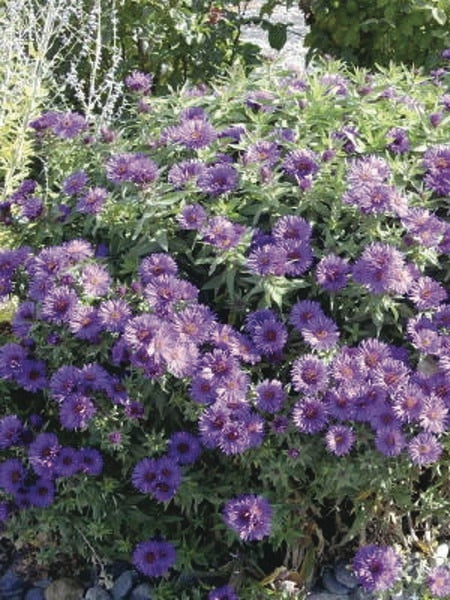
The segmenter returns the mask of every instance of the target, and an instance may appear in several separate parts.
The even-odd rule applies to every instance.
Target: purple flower
[[[43,319],[56,324],[68,323],[72,311],[79,301],[75,291],[66,286],[62,286],[50,290],[44,298],[42,306],[41,316]]]
[[[399,556],[392,547],[386,546],[368,545],[359,549],[354,558],[353,563],[354,572],[359,582],[366,591],[382,591],[391,588],[401,575],[401,568],[402,564]]]
[[[450,567],[446,566],[436,566],[429,571],[427,578],[427,586],[431,594],[439,598],[447,598],[450,594]]]
[[[56,463],[61,446],[55,433],[39,433],[29,447],[29,461],[31,466],[37,475],[45,477],[50,477],[53,475]]]
[[[36,392],[45,388],[48,383],[46,373],[46,365],[44,361],[31,359],[27,359],[23,361],[21,370],[16,375],[16,382],[24,389],[31,392]]]
[[[328,451],[337,456],[342,456],[348,454],[351,450],[355,441],[355,435],[353,431],[350,427],[342,425],[334,425],[329,428],[325,436],[325,441]]]
[[[24,484],[26,476],[25,468],[21,460],[14,458],[9,458],[0,463],[0,487],[8,493],[15,494]]]
[[[227,250],[236,246],[240,243],[242,237],[245,231],[245,226],[234,223],[227,218],[222,216],[209,218],[201,230],[202,238],[203,240],[221,250]]]
[[[367,287],[369,291],[375,294],[391,293],[404,294],[410,286],[411,282],[411,278],[408,272],[407,272],[403,254],[392,246],[382,243],[376,242],[368,245],[364,250],[361,257],[357,261],[353,267],[353,277],[355,281]]]
[[[145,73],[140,71],[134,70],[131,74],[125,77],[125,85],[130,91],[138,92],[144,95],[148,94],[150,92],[153,81],[153,75]]]
[[[66,113],[58,113],[51,125],[53,133],[57,136],[64,139],[71,139],[77,136],[87,129],[87,125],[85,119],[81,114],[74,112],[68,112]]]
[[[143,314],[128,320],[124,330],[123,338],[128,348],[132,350],[138,350],[142,348],[148,352],[154,350],[154,343],[156,334],[161,325],[160,319],[154,315],[150,314]]]
[[[310,240],[312,232],[312,227],[304,218],[292,215],[289,215],[278,218],[275,222],[272,229],[272,234],[276,242],[291,241],[307,242]]]
[[[299,401],[294,405],[292,413],[292,420],[298,431],[308,434],[313,434],[323,430],[327,424],[328,420],[328,412],[326,404],[316,397],[312,396],[308,396]]]
[[[246,98],[245,104],[250,108],[256,111],[269,112],[273,112],[276,107],[275,102],[275,97],[273,93],[265,90],[257,90],[249,93]]]
[[[238,496],[227,501],[223,510],[223,515],[226,525],[238,533],[240,538],[245,541],[261,540],[270,534],[271,527],[272,509],[269,503],[263,496],[247,494]]]
[[[197,460],[201,453],[201,446],[197,437],[197,436],[185,431],[174,432],[169,439],[168,452],[168,456],[180,464],[192,464]]]
[[[106,295],[110,290],[111,278],[106,268],[94,263],[93,264],[89,264],[84,267],[81,273],[81,283],[85,295],[94,298],[100,297]]]
[[[82,305],[78,305],[73,310],[70,316],[68,325],[69,329],[74,335],[77,338],[85,340],[92,343],[96,343],[102,330],[102,325],[98,318],[98,309],[92,306]]]
[[[6,449],[12,446],[16,445],[21,441],[21,437],[23,430],[23,424],[19,418],[15,415],[8,415],[0,419],[0,449]]]
[[[443,447],[434,434],[423,432],[411,439],[408,445],[408,453],[413,463],[422,466],[427,466],[438,461],[443,451]]]
[[[281,276],[286,273],[287,259],[287,253],[285,249],[275,244],[266,244],[251,251],[247,259],[247,266],[250,272],[254,273],[261,276]]]
[[[50,479],[44,478],[39,478],[36,482],[31,488],[29,494],[29,501],[31,505],[41,508],[45,508],[49,506],[53,503],[55,494],[55,487],[54,483]]]
[[[435,308],[447,299],[447,293],[444,287],[439,283],[430,277],[424,275],[413,282],[409,289],[408,296],[415,305],[418,310],[427,310],[431,308]]]
[[[97,449],[88,447],[84,447],[79,450],[80,471],[88,475],[95,476],[100,475],[103,469],[103,459],[101,453]]]
[[[426,397],[422,405],[422,409],[419,416],[419,422],[425,432],[437,434],[442,433],[446,430],[449,422],[449,410],[443,399],[432,393]]]
[[[106,175],[108,180],[116,184],[127,182],[131,182],[141,187],[144,187],[155,181],[158,175],[158,168],[155,162],[142,153],[122,153],[111,157],[106,164]]]
[[[279,248],[285,250],[286,257],[285,274],[291,276],[298,277],[304,274],[312,264],[313,258],[312,250],[308,242],[305,242],[297,240],[287,240],[280,242]]]
[[[438,145],[431,148],[425,152],[423,162],[424,167],[427,169],[424,179],[425,186],[429,189],[433,191],[439,196],[445,196],[450,194],[450,146]]]
[[[282,382],[278,380],[270,380],[266,379],[258,384],[255,389],[255,402],[257,407],[261,410],[273,414],[281,410],[286,399],[286,393],[283,388]]]
[[[191,380],[191,384],[189,390],[189,395],[192,400],[200,404],[210,404],[214,402],[217,398],[215,390],[215,384],[214,380],[209,377],[204,377],[199,375],[195,375]]]
[[[261,325],[257,325],[252,332],[251,337],[257,351],[264,355],[269,355],[282,351],[287,341],[288,333],[284,324],[277,320],[267,319]]]
[[[152,282],[154,278],[163,275],[177,275],[178,270],[177,264],[170,254],[166,253],[154,253],[143,258],[139,266],[138,270],[141,282],[145,285]]]
[[[394,127],[387,132],[386,137],[388,140],[387,148],[392,152],[396,154],[402,154],[408,152],[410,149],[410,144],[408,136],[406,130],[402,129],[403,128]]]
[[[285,158],[282,164],[282,168],[286,173],[288,175],[295,178],[299,181],[306,180],[310,180],[314,174],[318,171],[319,168],[315,154],[308,150],[297,149],[288,153]]]
[[[290,322],[296,330],[301,332],[304,329],[320,316],[324,316],[324,314],[319,303],[315,301],[307,300],[302,300],[295,303],[292,307],[289,318]]]
[[[59,412],[60,423],[62,427],[68,430],[83,429],[85,428],[96,413],[96,408],[91,398],[80,394],[69,396],[62,401]]]
[[[94,256],[94,249],[88,241],[80,239],[74,239],[64,243],[61,247],[62,256],[67,257],[71,264],[75,264],[84,260],[90,258]]]
[[[174,128],[173,136],[175,141],[189,150],[196,150],[208,146],[215,141],[217,135],[216,131],[209,121],[201,119],[187,119],[178,126]]]
[[[375,445],[378,451],[387,456],[398,456],[402,451],[406,445],[406,441],[404,436],[400,430],[396,427],[385,427],[378,430],[375,439]]]
[[[191,182],[196,183],[198,177],[206,171],[206,165],[202,162],[198,160],[186,160],[175,164],[171,167],[168,173],[168,181],[177,189],[183,189]]]
[[[206,221],[206,212],[200,204],[190,204],[186,205],[176,217],[178,223],[180,228],[184,230],[199,230],[203,226]]]
[[[108,193],[106,189],[101,187],[95,187],[89,189],[83,196],[78,199],[76,206],[76,210],[81,213],[86,214],[90,214],[94,215],[100,212],[108,196]]]
[[[316,350],[327,350],[333,348],[337,344],[339,337],[339,332],[335,323],[332,319],[323,315],[311,320],[308,325],[302,329],[301,333],[306,343]]]
[[[134,549],[132,555],[132,563],[140,572],[149,577],[159,577],[165,575],[168,571],[175,563],[176,555],[174,546],[169,542],[159,539],[151,539],[139,543]]]
[[[87,186],[89,178],[86,172],[81,170],[75,172],[70,175],[63,181],[62,186],[62,190],[64,194],[71,196],[76,196],[80,194],[84,189]]]
[[[215,166],[208,167],[204,173],[198,177],[197,182],[198,187],[203,193],[208,194],[214,197],[234,190],[237,186],[239,177],[237,171],[233,166],[226,164],[219,164]]]
[[[123,332],[125,325],[132,314],[130,306],[125,300],[118,299],[104,300],[99,306],[98,311],[98,318],[103,327],[108,331],[113,332]]]
[[[79,471],[80,467],[80,461],[78,451],[73,448],[68,446],[65,446],[60,449],[55,465],[55,474],[59,477],[71,477]]]
[[[21,215],[29,221],[34,221],[43,214],[44,208],[44,203],[39,197],[30,196],[25,198],[21,204]]]
[[[347,285],[347,277],[350,271],[347,259],[331,254],[330,254],[323,257],[318,264],[316,268],[316,281],[322,288],[329,292],[333,293],[343,288]]]
[[[208,595],[208,600],[240,600],[233,587],[233,586],[228,584],[228,585],[217,587],[210,591]]]
[[[13,318],[12,325],[12,329],[17,338],[25,338],[29,333],[31,327],[36,317],[36,306],[34,302],[30,301],[27,301],[20,304],[17,309]]]
[[[215,318],[208,306],[201,304],[196,304],[187,307],[175,314],[172,320],[175,331],[187,341],[199,344],[208,340],[215,322]]]
[[[244,164],[248,164],[255,163],[272,167],[278,162],[280,154],[276,143],[264,140],[259,141],[248,147],[244,154],[243,159]]]

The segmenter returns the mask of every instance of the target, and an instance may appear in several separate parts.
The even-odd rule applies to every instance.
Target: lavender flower
[[[63,181],[62,186],[62,190],[64,194],[71,196],[77,196],[84,190],[88,183],[89,178],[86,172],[81,170],[75,172],[70,175]]]
[[[411,280],[409,273],[407,272],[403,254],[392,246],[383,243],[375,242],[367,246],[353,267],[353,277],[356,282],[366,286],[374,294],[392,293],[403,294],[410,288]]]
[[[307,300],[302,300],[295,303],[292,307],[289,318],[290,322],[297,331],[302,331],[315,320],[320,316],[324,316],[324,314],[319,303],[315,301]]]
[[[326,404],[316,397],[312,396],[309,396],[297,402],[294,406],[292,413],[292,420],[298,431],[308,434],[313,434],[323,430],[328,422],[328,413]]]
[[[85,119],[81,114],[74,112],[68,112],[66,113],[60,113],[56,114],[52,123],[51,126],[53,133],[57,136],[64,139],[71,139],[79,135],[86,130],[87,126]]]
[[[59,415],[61,426],[67,430],[84,429],[96,413],[96,408],[91,398],[81,395],[73,395],[64,399],[60,407]]]
[[[168,456],[180,464],[192,464],[197,460],[201,453],[201,446],[197,437],[196,436],[185,431],[174,432],[169,439]]]
[[[24,429],[22,421],[15,415],[8,415],[0,419],[0,449],[6,449],[12,446],[16,445],[20,442],[22,433]]]
[[[308,150],[303,150],[297,149],[287,154],[282,164],[282,168],[286,173],[286,174],[295,178],[299,181],[311,179],[312,177],[319,169],[315,154]]]
[[[95,188],[90,188],[84,196],[80,197],[76,205],[76,210],[81,213],[94,215],[100,212],[108,196],[107,190],[101,187],[93,187]]]
[[[234,190],[237,186],[239,177],[237,172],[233,166],[226,164],[218,164],[220,165],[208,167],[206,171],[198,177],[197,182],[198,188],[204,193],[213,196],[217,196]]]
[[[177,216],[176,218],[180,228],[184,230],[199,230],[203,226],[206,221],[206,212],[200,204],[190,204],[185,206]]]
[[[399,455],[406,445],[405,437],[399,429],[395,427],[385,427],[378,430],[375,439],[375,445],[378,451],[385,455],[390,457]]]
[[[187,119],[177,126],[172,133],[174,140],[189,150],[197,150],[210,145],[216,139],[217,135],[216,131],[209,121],[201,119]]]
[[[441,598],[447,598],[450,594],[450,568],[447,566],[438,566],[431,569],[427,577],[427,586],[432,595]]]
[[[153,76],[150,74],[135,70],[129,75],[125,77],[125,85],[129,90],[140,93],[144,95],[148,94],[150,92],[153,81]]]
[[[219,216],[209,219],[201,229],[202,239],[206,242],[216,247],[221,250],[227,250],[236,246],[240,243],[242,237],[245,231],[245,226],[234,223],[225,217]]]
[[[247,266],[250,272],[254,273],[261,276],[268,276],[272,275],[276,276],[280,276],[286,273],[287,254],[286,250],[274,244],[266,244],[251,251],[247,259]]]
[[[276,143],[264,140],[262,140],[250,146],[245,152],[243,158],[244,164],[250,164],[255,163],[272,167],[278,162],[280,154]]]
[[[278,380],[270,380],[266,379],[255,387],[255,402],[258,408],[263,411],[268,412],[273,414],[281,410],[286,399],[286,393],[283,388],[282,382]]]
[[[93,264],[89,264],[84,267],[81,273],[81,283],[85,295],[94,298],[100,297],[106,295],[110,290],[111,278],[105,267],[104,267],[94,263]]]
[[[426,275],[413,282],[409,289],[408,296],[415,305],[418,310],[427,310],[431,308],[435,308],[447,299],[447,293],[441,284]]]
[[[427,466],[438,461],[444,449],[436,437],[436,436],[430,433],[423,432],[418,434],[413,438],[410,441],[408,445],[408,453],[413,463],[422,466]]]
[[[386,137],[388,141],[387,148],[392,152],[396,154],[404,154],[410,150],[410,144],[408,136],[406,130],[396,127],[391,129],[387,132]]]
[[[159,539],[151,539],[139,543],[134,549],[132,555],[132,563],[140,572],[149,577],[159,577],[166,574],[170,568],[174,565],[176,557],[175,549],[172,543]]]
[[[223,515],[225,523],[232,529],[237,532],[242,540],[247,541],[260,540],[269,535],[271,528],[272,509],[268,501],[262,496],[248,494],[250,495],[241,495],[227,501],[223,510]]]
[[[54,472],[55,467],[59,452],[61,447],[56,434],[50,433],[39,433],[29,447],[29,461],[31,466],[37,475],[45,477],[51,477]]]
[[[103,458],[101,454],[97,449],[88,447],[84,447],[79,450],[80,471],[88,475],[95,476],[100,475],[103,469]]]
[[[355,441],[355,435],[353,431],[350,427],[342,425],[334,425],[329,428],[325,436],[325,440],[328,451],[337,456],[342,456],[348,454],[351,450]]]
[[[234,589],[232,585],[227,584],[227,585],[215,588],[209,592],[207,600],[240,600]]]
[[[204,163],[198,160],[186,160],[175,164],[171,167],[168,173],[168,181],[177,189],[184,189],[191,182],[196,183],[198,177],[204,173],[205,173],[207,167]]]
[[[333,254],[330,254],[323,257],[318,264],[316,268],[316,280],[321,287],[327,291],[333,293],[343,288],[347,285],[347,277],[350,271],[347,259],[339,257]]]
[[[128,320],[132,314],[130,306],[125,300],[118,299],[104,300],[99,306],[97,314],[100,322],[104,328],[108,331],[116,333],[122,333]]]
[[[382,591],[390,588],[400,578],[401,572],[401,560],[399,556],[392,547],[386,546],[368,545],[359,549],[354,558],[353,563],[354,572],[359,582],[366,591]]]

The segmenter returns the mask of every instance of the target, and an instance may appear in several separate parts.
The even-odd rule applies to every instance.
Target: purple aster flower
[[[255,387],[255,400],[256,406],[261,410],[273,414],[281,410],[286,400],[286,393],[280,380],[270,380],[266,379]]]
[[[272,509],[269,503],[263,496],[250,494],[238,496],[227,501],[223,510],[223,515],[226,525],[235,531],[243,541],[249,541],[260,540],[269,535],[271,529]]]
[[[423,165],[427,170],[424,179],[425,186],[429,189],[433,191],[439,196],[445,196],[450,194],[450,146],[441,145],[437,145],[426,151],[424,155]]]
[[[74,475],[79,471],[80,467],[80,462],[79,455],[77,450],[69,446],[65,446],[60,449],[55,465],[55,473],[57,477],[70,477]]]
[[[329,419],[327,405],[318,398],[313,396],[308,396],[299,401],[294,405],[292,413],[292,420],[298,431],[308,434],[313,434],[323,430],[327,424]]]
[[[409,289],[408,296],[415,305],[418,310],[426,310],[437,307],[447,299],[447,293],[444,287],[440,283],[428,276],[423,276],[413,282]]]
[[[377,431],[375,439],[375,445],[378,451],[386,456],[398,456],[406,446],[406,440],[401,430],[396,427],[385,427],[378,430]]]
[[[25,338],[29,333],[31,327],[36,317],[36,306],[34,302],[30,301],[27,301],[20,304],[19,305],[14,315],[12,322],[12,329],[17,338]]]
[[[23,361],[21,370],[16,375],[16,382],[24,389],[31,392],[36,392],[45,388],[48,384],[46,373],[46,365],[44,361],[31,359],[27,359]]]
[[[172,275],[163,275],[153,278],[145,287],[144,295],[150,307],[155,310],[158,317],[167,317],[172,311],[177,303],[183,300],[195,300],[198,294],[198,290],[188,282],[183,281]],[[189,288],[184,286],[185,282],[188,284]]]
[[[331,93],[338,96],[347,96],[348,91],[348,80],[340,74],[334,73],[329,73],[320,77],[320,83],[325,89],[327,95]]]
[[[402,224],[408,232],[408,239],[412,240],[426,247],[434,247],[438,246],[442,239],[445,229],[445,223],[427,210],[421,208],[415,207],[409,209],[401,218]]]
[[[19,418],[15,415],[8,415],[0,419],[0,449],[6,449],[10,447],[18,444],[21,440],[22,433],[24,429],[23,424]]]
[[[195,120],[195,119],[204,121],[208,119],[206,112],[203,107],[197,106],[193,106],[185,108],[181,112],[179,118],[181,123],[190,120]]]
[[[206,171],[206,165],[202,162],[198,160],[186,160],[175,164],[171,167],[168,173],[168,181],[177,189],[183,189],[191,182],[196,183],[198,177]]]
[[[50,385],[49,385],[52,396],[57,402],[60,402],[68,396],[76,393],[80,390],[81,382],[81,377],[80,370],[74,366],[64,365],[57,370],[52,376],[50,380]]]
[[[62,186],[62,190],[64,194],[71,196],[76,196],[80,194],[84,190],[88,183],[89,178],[86,172],[81,170],[75,172],[70,175],[63,181]]]
[[[100,475],[103,469],[103,458],[101,454],[97,449],[88,447],[83,447],[78,451],[79,455],[80,465],[80,471],[88,475],[95,476]]]
[[[54,482],[47,478],[39,478],[36,482],[31,488],[29,494],[29,501],[31,505],[41,508],[45,508],[49,506],[53,503],[55,494],[55,487]]]
[[[190,341],[196,344],[202,343],[208,340],[215,322],[215,317],[211,310],[208,306],[201,304],[197,304],[187,307],[175,314],[172,320],[174,330],[187,341]]]
[[[221,130],[218,134],[218,138],[221,139],[226,138],[230,138],[234,143],[238,143],[243,135],[245,135],[245,128],[242,126],[231,126]]]
[[[102,367],[97,363],[93,363],[85,364],[79,372],[80,376],[80,383],[81,391],[86,394],[97,391],[103,391],[107,393],[109,392],[112,381],[110,374]]]
[[[291,370],[291,377],[293,385],[295,391],[310,394],[315,394],[326,390],[328,383],[328,370],[326,365],[318,358],[312,354],[305,354],[293,362]]]
[[[84,260],[90,258],[94,256],[94,250],[92,246],[88,241],[80,239],[74,239],[64,243],[61,247],[61,251],[63,255],[69,260],[70,264],[75,264]]]
[[[137,544],[133,551],[131,560],[134,566],[144,575],[150,577],[159,577],[165,575],[174,564],[176,557],[175,547],[169,542],[159,539],[151,539]]]
[[[442,433],[446,430],[449,422],[449,410],[445,402],[435,394],[431,394],[426,397],[423,403],[421,412],[419,416],[419,423],[426,432],[435,434]]]
[[[107,190],[101,187],[90,188],[82,197],[80,197],[76,205],[76,210],[81,213],[88,214],[98,214],[101,210],[108,196]]]
[[[272,229],[272,234],[276,242],[290,241],[291,240],[305,242],[310,240],[312,232],[312,227],[304,218],[292,215],[289,215],[278,218],[275,222]]]
[[[139,186],[145,186],[156,180],[158,173],[158,168],[155,162],[142,153],[122,153],[111,157],[107,162],[106,167],[106,175],[108,180],[116,184],[127,182],[131,182]]]
[[[357,261],[353,267],[353,277],[355,281],[367,287],[373,294],[394,293],[403,294],[407,292],[411,283],[411,278],[407,271],[403,254],[395,248],[387,244],[375,242],[368,245],[364,250],[361,257]]]
[[[354,572],[359,582],[366,591],[382,591],[391,588],[396,581],[400,578],[402,564],[399,556],[392,547],[386,546],[368,545],[359,549],[354,558],[353,563]]]
[[[227,585],[217,587],[210,591],[208,595],[208,600],[239,600],[239,596],[236,593],[232,585]]]
[[[393,393],[408,383],[410,371],[406,365],[402,361],[391,358],[392,359],[383,360],[376,366],[371,375],[374,383],[390,393]]]
[[[347,277],[350,271],[348,260],[332,254],[330,254],[323,257],[319,262],[316,268],[316,281],[322,288],[329,292],[333,293],[343,288],[347,285]]]
[[[327,390],[324,396],[324,401],[330,416],[342,421],[350,420],[354,418],[355,414],[355,404],[354,400],[356,392],[353,387],[344,385],[336,388]]]
[[[272,167],[278,162],[280,154],[276,143],[264,140],[259,141],[248,147],[243,156],[243,160],[244,164],[256,163],[260,165],[263,164]]]
[[[176,217],[176,219],[179,225],[180,229],[187,230],[199,230],[205,224],[206,220],[206,212],[200,204],[190,204],[186,205]]]
[[[29,221],[34,221],[42,215],[44,211],[44,205],[43,200],[39,198],[34,196],[26,197],[21,204],[21,216],[25,218]]]
[[[25,468],[21,460],[14,458],[9,458],[0,463],[0,487],[8,493],[15,494],[24,484],[26,476]]]
[[[283,248],[274,244],[266,244],[263,246],[258,247],[251,251],[247,259],[247,266],[250,272],[262,276],[271,275],[280,276],[286,274],[287,262],[287,251]]]
[[[151,494],[158,478],[158,463],[157,459],[145,458],[139,461],[134,467],[132,472],[131,479],[133,486],[139,491],[144,494]]]
[[[225,426],[229,421],[229,409],[228,409],[219,403],[206,408],[201,415],[198,422],[198,427],[201,441],[204,446],[208,448],[213,448],[217,447],[221,438]]]
[[[222,428],[217,433],[217,437],[214,445],[218,447],[225,455],[234,455],[241,454],[250,448],[251,446],[247,424],[250,414],[245,411],[239,411],[239,422],[235,420],[231,420],[228,414]]]
[[[81,283],[85,295],[94,298],[106,295],[110,290],[111,278],[106,268],[94,263],[93,264],[89,264],[84,267],[81,273]]]
[[[96,408],[91,398],[78,394],[76,395],[71,395],[63,400],[60,406],[59,415],[61,426],[65,429],[69,430],[82,429],[86,428],[89,422],[96,413]]]
[[[403,423],[413,423],[417,422],[422,411],[426,396],[420,387],[414,383],[409,383],[409,384],[400,388],[394,395],[392,406],[395,415]]]
[[[43,319],[56,324],[68,323],[72,311],[79,301],[75,291],[66,286],[60,286],[60,287],[52,289],[47,293],[43,301],[41,315]]]
[[[215,349],[210,352],[208,352],[203,355],[201,360],[199,374],[204,377],[214,380],[216,385],[221,382],[229,378],[239,370],[239,363],[227,350]]]
[[[357,356],[364,371],[376,368],[378,364],[385,361],[389,361],[392,357],[391,351],[388,345],[385,343],[373,338],[367,338],[360,343],[357,350]]]
[[[315,173],[319,170],[317,159],[314,153],[308,150],[297,149],[292,151],[287,154],[282,164],[282,168],[287,175],[295,178],[299,181],[306,180],[310,180]]]
[[[175,261],[169,253],[154,253],[143,258],[139,266],[138,270],[141,282],[145,285],[153,281],[154,278],[163,275],[176,275],[178,272],[178,267]]]
[[[152,489],[152,495],[157,501],[166,502],[172,499],[176,492],[181,482],[181,473],[179,465],[173,457],[163,456],[157,460],[157,476]]]
[[[237,246],[240,242],[246,228],[242,225],[234,223],[227,218],[222,216],[209,218],[201,230],[202,238],[203,240],[221,250],[227,250]]]
[[[204,377],[199,375],[195,375],[191,380],[191,384],[189,390],[189,395],[192,400],[200,404],[211,404],[216,400],[217,396],[215,391],[216,387],[214,380],[209,377]]]
[[[310,267],[313,261],[313,257],[312,250],[308,242],[304,242],[297,240],[286,240],[279,243],[279,248],[284,250],[286,255],[285,273],[288,275],[297,277],[303,275]]]
[[[245,103],[248,107],[256,111],[269,112],[273,112],[276,108],[275,101],[275,97],[273,93],[265,90],[258,90],[249,92],[246,98]]]
[[[251,337],[257,351],[264,355],[268,355],[282,351],[287,341],[288,333],[286,327],[280,321],[268,319],[264,321],[261,325],[256,326],[252,332]]]
[[[208,167],[204,173],[198,177],[197,184],[199,189],[204,193],[215,197],[216,196],[233,191],[237,186],[239,177],[238,173],[233,166],[226,164],[219,164],[215,166]]]
[[[289,318],[290,322],[297,331],[301,331],[320,316],[324,316],[321,306],[318,302],[309,300],[302,300],[295,303],[292,307]]]
[[[169,439],[168,452],[168,456],[180,464],[192,464],[197,460],[201,453],[201,446],[197,436],[185,431],[174,432]]]
[[[432,595],[439,598],[447,598],[450,594],[450,567],[446,566],[436,566],[429,571],[427,578],[427,586]]]
[[[408,152],[410,149],[410,144],[408,136],[406,130],[396,127],[391,129],[387,132],[386,137],[388,141],[387,148],[395,154],[402,154]]]
[[[53,133],[57,136],[64,139],[71,139],[77,136],[86,130],[87,126],[86,120],[81,114],[74,112],[67,112],[65,113],[58,113],[51,125]]]
[[[128,348],[132,350],[138,350],[143,347],[147,352],[152,351],[154,347],[155,336],[161,325],[160,319],[154,315],[148,314],[143,314],[128,320],[124,330],[123,338]]]
[[[354,348],[342,347],[339,352],[334,358],[332,364],[332,373],[335,380],[344,383],[360,383],[363,378],[363,373]]]
[[[118,299],[104,300],[99,306],[98,311],[98,318],[101,324],[107,331],[114,332],[123,332],[125,325],[132,314],[130,306],[125,300]]]
[[[85,340],[94,344],[99,339],[99,335],[103,328],[98,316],[98,310],[96,307],[84,305],[78,305],[73,310],[70,316],[68,325],[69,329],[74,335],[77,338]]]
[[[339,130],[332,133],[332,138],[336,140],[341,143],[343,149],[347,154],[351,154],[355,152],[357,145],[357,141],[360,136],[359,132],[354,126],[348,125]]]
[[[37,475],[45,477],[51,477],[54,473],[55,467],[59,452],[61,448],[56,434],[50,433],[39,433],[29,447],[29,461],[31,466]]]
[[[191,150],[195,149],[204,148],[214,142],[217,136],[217,132],[208,120],[201,119],[195,118],[197,119],[185,119],[180,125],[175,128],[175,138],[178,143],[186,148]]]
[[[150,92],[153,81],[153,77],[151,74],[145,73],[137,70],[133,70],[131,74],[125,77],[125,86],[130,90],[134,92],[138,92],[144,95],[148,94]]]
[[[342,425],[336,425],[329,428],[325,435],[325,441],[328,451],[337,456],[342,456],[348,454],[352,448],[356,439],[353,431],[350,427]]]
[[[336,346],[339,338],[339,331],[334,321],[330,318],[323,315],[311,320],[308,325],[303,328],[301,332],[304,341],[314,349],[319,350],[327,350]]]
[[[177,336],[172,334],[173,330],[171,330],[171,335],[164,336],[165,327],[163,326],[157,336],[156,346],[159,345],[157,357],[161,356],[166,363],[167,371],[176,377],[181,379],[186,377],[190,377],[195,373],[199,358],[199,351],[196,344],[182,340]]]
[[[27,358],[27,352],[23,347],[16,343],[8,343],[1,347],[0,348],[0,376],[4,379],[11,379],[16,377],[21,372],[24,363]]]
[[[427,466],[438,461],[443,451],[443,448],[435,435],[425,432],[421,432],[413,438],[410,441],[408,445],[408,453],[413,463],[422,466]]]

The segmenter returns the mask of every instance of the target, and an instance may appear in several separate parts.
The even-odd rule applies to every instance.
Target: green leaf
[[[268,40],[271,47],[277,50],[281,50],[284,46],[287,40],[287,24],[277,23],[275,24],[270,24],[268,31]]]

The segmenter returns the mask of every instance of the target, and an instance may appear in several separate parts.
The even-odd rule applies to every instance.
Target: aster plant
[[[344,552],[362,586],[377,593],[401,585],[402,563],[413,544],[432,549],[448,532],[448,438],[450,397],[450,311],[448,305],[450,226],[448,218],[448,143],[444,120],[433,124],[429,117],[447,104],[447,69],[428,77],[392,67],[389,72],[353,72],[329,61],[305,74],[272,68],[246,78],[239,70],[212,87],[185,88],[167,97],[150,96],[152,77],[134,73],[124,82],[128,89],[120,122],[109,134],[86,139],[90,125],[81,114],[48,111],[31,123],[42,162],[1,206],[1,217],[13,243],[0,251],[0,295],[15,302],[13,313],[0,334],[0,385],[5,399],[0,414],[0,516],[5,532],[28,541],[37,524],[46,532],[48,548],[77,546],[86,558],[94,549],[106,561],[121,555],[163,592],[177,589],[179,573],[191,573],[204,596],[252,598],[251,581],[259,577],[271,598],[277,577],[264,577],[276,560],[298,573],[299,589],[306,590],[317,574],[313,565]],[[418,589],[444,590],[447,573],[430,571],[429,577],[416,582]]]

